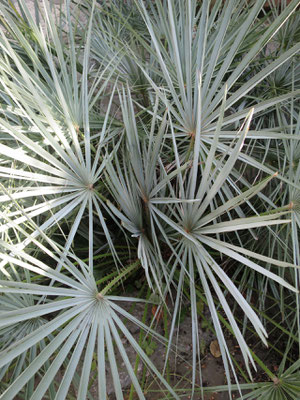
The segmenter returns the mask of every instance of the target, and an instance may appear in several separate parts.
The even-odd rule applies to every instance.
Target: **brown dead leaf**
[[[157,313],[157,308],[159,308],[155,305],[154,305],[151,310],[153,316],[156,320],[158,322],[162,319],[163,315],[163,311],[161,308]]]
[[[213,340],[210,344],[210,351],[211,353],[215,358],[219,358],[221,355],[221,353],[219,345],[218,340]]]

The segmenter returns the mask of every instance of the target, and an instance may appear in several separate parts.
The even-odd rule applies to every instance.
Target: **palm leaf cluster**
[[[198,322],[200,299],[210,312],[210,326],[218,341],[226,377],[228,396],[237,388],[242,398],[298,399],[298,363],[287,353],[300,347],[299,304],[300,151],[299,74],[299,0],[294,0],[265,12],[264,1],[157,0],[64,1],[57,7],[49,0],[33,1],[31,10],[27,2],[3,0],[0,5],[0,188],[0,310],[0,399],[107,399],[110,375],[115,398],[123,400],[126,391],[120,379],[120,359],[132,384],[129,398],[149,399],[144,380],[138,372],[139,360],[145,365],[168,398],[179,399],[180,395],[170,378],[168,358],[175,353],[180,342],[180,313],[187,303],[191,319],[192,356],[189,396],[196,399],[204,396],[201,368],[201,333]],[[286,349],[276,349],[283,360],[276,377],[246,343],[250,332],[265,344],[271,344],[267,332],[268,320],[286,342]],[[153,324],[149,327],[125,307],[138,302],[155,303],[168,315],[168,334],[162,337]],[[165,347],[165,367],[160,372],[144,350],[143,335],[154,338]],[[269,383],[239,384],[239,372],[246,380],[251,378],[257,362],[271,379]],[[236,338],[246,371],[237,366],[227,341],[228,332]],[[144,283],[145,291],[134,297],[127,289],[136,274]],[[269,318],[267,309],[270,302],[276,305],[287,327],[281,327],[274,312]],[[126,323],[135,324],[141,332],[140,341],[132,335]],[[130,354],[136,354],[135,364]]]

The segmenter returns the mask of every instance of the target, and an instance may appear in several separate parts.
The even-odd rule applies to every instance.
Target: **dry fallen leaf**
[[[163,311],[161,308],[157,313],[157,308],[159,308],[155,305],[154,305],[151,310],[153,317],[155,317],[156,321],[158,322],[162,319],[163,315]]]
[[[211,353],[215,358],[219,358],[221,355],[221,353],[219,345],[218,340],[213,340],[210,344],[210,351]]]

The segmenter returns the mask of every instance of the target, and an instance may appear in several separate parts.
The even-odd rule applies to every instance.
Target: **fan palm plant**
[[[64,248],[60,249],[56,243],[45,237],[48,246],[41,245],[37,240],[31,238],[39,249],[48,256],[47,264],[9,244],[1,241],[1,260],[14,266],[6,270],[6,279],[0,281],[2,310],[1,319],[1,356],[0,369],[3,377],[13,361],[17,359],[8,387],[1,395],[1,399],[14,399],[27,383],[26,398],[42,399],[49,388],[50,398],[63,399],[67,397],[79,363],[83,362],[77,388],[77,398],[83,399],[87,397],[90,371],[93,360],[98,362],[98,395],[100,399],[106,399],[106,355],[113,375],[114,390],[117,398],[123,398],[116,360],[115,351],[119,352],[140,399],[145,399],[123,344],[120,332],[125,336],[135,351],[177,400],[177,396],[135,340],[120,318],[126,318],[149,332],[147,327],[115,303],[115,301],[142,301],[128,297],[105,295],[108,291],[134,267],[129,266],[113,281],[99,289],[95,280],[91,274],[90,267],[70,253],[66,257]],[[55,390],[52,381],[63,365],[65,369],[61,382]],[[63,259],[63,273],[49,266],[52,259],[55,263]],[[35,388],[33,377],[44,367],[42,378]],[[37,284],[30,281],[37,275],[43,278],[45,283]],[[15,229],[22,231],[17,224]],[[52,284],[46,284],[50,279]],[[18,274],[13,272],[18,269]]]
[[[138,254],[147,276],[149,285],[153,287],[148,271],[151,271],[156,291],[162,294],[165,286],[172,296],[171,287],[176,287],[177,292],[170,335],[172,337],[183,289],[187,279],[190,290],[190,295],[193,326],[193,338],[194,370],[196,370],[196,355],[200,356],[198,343],[197,302],[195,291],[196,274],[199,275],[209,307],[220,346],[229,382],[230,377],[227,359],[229,354],[218,318],[210,287],[211,284],[231,324],[235,335],[241,347],[249,373],[248,359],[253,361],[217,280],[224,284],[249,318],[263,341],[265,330],[250,307],[222,269],[217,258],[211,256],[209,248],[228,256],[282,284],[287,285],[272,273],[244,257],[244,255],[284,267],[290,267],[289,263],[279,262],[221,240],[227,233],[262,226],[267,226],[288,222],[280,219],[287,211],[261,216],[245,218],[231,218],[231,211],[247,201],[266,186],[268,179],[234,197],[225,200],[221,191],[224,183],[236,161],[250,123],[250,114],[242,132],[238,133],[236,142],[232,143],[232,153],[228,156],[223,168],[212,168],[213,160],[219,158],[219,166],[224,160],[217,154],[219,135],[223,114],[220,115],[214,144],[211,148],[204,167],[195,169],[180,163],[172,123],[171,130],[173,137],[175,162],[174,166],[176,175],[169,172],[160,155],[167,154],[161,139],[165,128],[166,120],[162,121],[156,135],[151,131],[138,132],[133,112],[133,107],[129,97],[124,94],[121,99],[124,109],[127,144],[122,155],[123,159],[124,172],[117,160],[115,169],[110,162],[107,169],[109,183],[118,206],[109,205],[132,235],[139,238]],[[221,222],[220,217],[227,213],[231,219]],[[172,255],[166,260],[164,254],[167,247]],[[139,146],[138,135],[144,138]],[[199,151],[195,145],[194,153],[199,155]],[[157,117],[154,113],[152,129]],[[160,166],[157,173],[154,168],[155,165]],[[171,182],[171,178],[175,179],[176,183]],[[209,235],[217,235],[216,239]],[[226,100],[224,97],[223,108]]]
[[[81,5],[67,0],[58,22],[48,1],[35,2],[36,19],[32,16],[24,0],[20,0],[18,12],[8,0],[1,3],[0,60],[1,137],[0,150],[1,203],[0,278],[0,375],[3,379],[1,399],[10,400],[18,396],[28,399],[66,399],[75,394],[78,399],[92,398],[90,374],[93,365],[97,364],[96,398],[107,400],[107,366],[111,372],[115,396],[119,400],[125,398],[117,363],[121,359],[138,397],[145,400],[145,394],[122,339],[126,337],[133,350],[173,398],[180,398],[164,376],[165,370],[159,371],[127,328],[126,319],[163,342],[166,350],[166,367],[169,354],[173,351],[175,329],[184,295],[189,298],[192,323],[192,378],[191,397],[195,394],[197,367],[201,361],[197,315],[198,287],[202,288],[211,316],[213,328],[219,343],[230,394],[232,374],[238,380],[219,315],[222,309],[237,340],[249,375],[255,358],[248,346],[231,308],[234,302],[238,303],[260,339],[266,344],[267,330],[222,265],[225,257],[234,265],[253,270],[289,291],[297,292],[297,284],[285,274],[275,273],[270,269],[295,271],[300,258],[278,260],[275,254],[261,254],[243,246],[242,231],[256,238],[255,229],[286,226],[291,221],[296,236],[295,209],[283,201],[280,207],[265,196],[267,186],[273,177],[289,184],[294,198],[299,189],[297,180],[266,164],[256,156],[259,140],[298,140],[297,136],[277,128],[255,130],[252,117],[300,94],[299,89],[292,86],[288,92],[262,101],[257,97],[252,108],[248,107],[248,94],[272,73],[281,67],[300,50],[299,43],[293,44],[256,74],[254,67],[262,47],[268,43],[297,7],[298,0],[292,1],[269,25],[257,20],[257,16],[265,1],[260,0],[246,6],[227,0],[224,7],[219,0],[211,8],[208,0],[163,1],[137,0],[121,8],[116,1],[103,5],[93,0]],[[119,305],[118,301],[134,303],[143,299],[118,295],[118,286],[139,268],[148,286],[171,316],[169,342]],[[112,254],[114,269],[109,284],[106,277],[96,280],[94,261],[97,250],[95,243],[100,243],[100,249]],[[117,250],[121,236],[136,249],[137,261],[133,263],[129,251],[123,265]],[[243,168],[262,171],[263,178],[255,184],[242,175]],[[84,262],[75,245],[80,234],[87,243]]]
[[[294,364],[284,371],[281,370],[278,377],[273,376],[273,382],[256,385],[257,387],[248,394],[247,394],[242,398],[252,400],[256,399],[261,400],[286,399],[284,400],[293,399],[297,399],[299,395],[299,362],[295,362]],[[250,385],[249,388],[252,389]]]
[[[89,69],[89,51],[92,19],[90,20],[84,49],[75,50],[74,37],[71,28],[68,35],[70,48],[61,40],[59,31],[54,22],[48,3],[45,3],[46,18],[50,42],[46,40],[46,35],[36,24],[24,2],[22,10],[26,16],[26,20],[34,38],[34,44],[29,43],[15,20],[4,7],[5,22],[9,25],[12,37],[11,42],[1,30],[1,82],[2,90],[10,100],[9,107],[4,108],[1,120],[1,128],[4,135],[0,151],[4,157],[0,173],[2,178],[15,182],[10,187],[11,197],[22,206],[22,212],[12,207],[8,215],[20,224],[26,222],[25,214],[40,219],[39,229],[45,231],[58,226],[68,217],[69,224],[65,250],[69,250],[85,210],[88,214],[88,234],[90,246],[89,255],[92,263],[94,213],[99,220],[99,224],[103,227],[107,243],[111,246],[112,240],[103,215],[103,209],[108,210],[104,203],[103,188],[100,180],[108,150],[106,146],[118,133],[118,129],[112,126],[109,115],[113,94],[110,99],[106,115],[99,120],[90,110],[106,88],[107,80],[102,79],[103,75],[99,73],[92,82],[88,83]],[[15,39],[32,63],[32,69],[13,45]],[[47,62],[48,71],[35,54],[34,45],[38,47]],[[82,57],[82,76],[78,83],[78,60]],[[1,198],[2,205],[12,200],[5,193]],[[101,122],[101,130],[93,135],[92,128]],[[30,243],[30,239],[25,239],[18,246],[23,248]],[[11,228],[9,224],[2,223],[1,232]],[[33,231],[30,237],[38,237],[38,231]],[[39,74],[41,79],[35,80]]]
[[[298,120],[299,108],[297,96],[289,101],[279,104],[275,108],[261,114],[254,120],[257,127],[276,127],[290,136],[283,139],[264,139],[259,142],[259,147],[256,142],[252,142],[252,155],[258,160],[263,159],[265,164],[280,171],[286,180],[286,184],[276,185],[270,185],[266,193],[272,209],[275,203],[277,207],[290,203],[292,212],[293,221],[297,212],[296,202],[298,187],[297,169],[298,161],[297,155],[299,146],[298,139],[299,124]],[[296,55],[267,77],[260,86],[250,93],[248,103],[252,104],[256,93],[261,99],[269,98],[276,94],[288,92],[299,88],[299,71],[298,64],[299,54]],[[298,230],[294,221],[288,229],[275,228],[275,232],[269,230],[270,239],[264,242],[258,243],[247,241],[246,247],[250,246],[265,254],[299,264],[297,257]],[[272,44],[262,54],[261,62],[255,68],[261,69],[275,59],[283,51],[290,48],[299,41],[299,30],[297,21],[299,17],[299,11],[296,11],[280,31],[274,36]],[[267,279],[257,279],[248,271],[243,271],[244,277],[240,283],[240,290],[247,290],[247,297],[251,299],[253,291],[248,281],[255,282],[258,286],[261,294],[258,298],[258,308],[263,312],[267,298],[267,292],[264,288],[269,287],[273,294],[280,304],[281,312],[285,315],[285,297],[282,291],[277,288]],[[290,332],[294,331],[299,342],[298,321],[294,320],[299,316],[299,300],[297,294],[295,300],[296,313],[291,313],[291,318],[286,318]],[[290,281],[294,281],[294,286],[299,287],[298,273],[293,270],[278,271],[283,276],[288,274]],[[272,21],[277,18],[280,8],[273,8],[268,16]],[[239,275],[238,269],[235,276]]]

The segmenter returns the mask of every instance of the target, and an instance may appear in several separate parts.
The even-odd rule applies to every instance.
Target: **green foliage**
[[[263,0],[249,2],[197,0],[62,1],[55,12],[52,0],[33,1],[34,13],[30,11],[26,0],[19,0],[16,6],[9,0],[2,0],[0,7],[0,282],[0,399],[107,399],[113,392],[117,400],[123,400],[128,387],[123,386],[121,376],[125,373],[131,384],[129,398],[150,399],[145,370],[139,368],[140,361],[148,369],[161,391],[161,397],[180,399],[180,385],[172,381],[172,360],[177,357],[184,321],[191,320],[191,368],[189,396],[195,399],[210,390],[227,391],[230,398],[233,390],[238,390],[243,399],[299,399],[300,305],[299,299],[300,157],[299,1],[295,0],[266,14]],[[227,383],[226,387],[203,388],[201,362],[207,351],[202,336],[204,328],[218,339]],[[277,377],[249,344],[249,336],[271,347],[282,360]],[[257,364],[268,376],[271,382],[239,383],[240,377],[247,381],[252,378]],[[236,340],[243,362],[242,368],[233,355],[227,340],[229,334]],[[165,366],[159,371],[153,358],[163,345]],[[147,324],[148,304],[155,304],[149,328]],[[285,345],[285,349],[272,337],[273,329]],[[142,315],[134,314],[140,304],[146,305]],[[133,325],[139,331],[138,339],[130,332]]]

